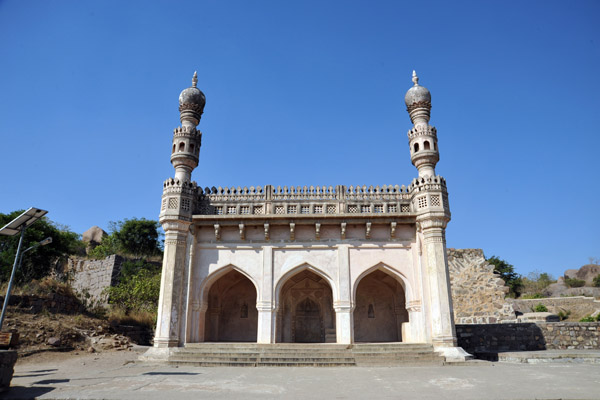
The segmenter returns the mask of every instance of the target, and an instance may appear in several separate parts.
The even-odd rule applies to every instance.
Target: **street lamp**
[[[48,244],[52,242],[52,238],[47,238],[21,252],[22,243],[25,231],[28,227],[38,219],[44,216],[48,211],[32,207],[0,229],[0,235],[13,236],[20,232],[20,238],[7,290],[0,318],[0,331],[2,330],[2,326],[5,316],[9,300],[15,273],[22,259],[22,254],[39,246]]]

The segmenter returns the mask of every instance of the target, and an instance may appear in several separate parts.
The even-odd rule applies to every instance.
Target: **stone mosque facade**
[[[198,165],[202,133],[197,129],[206,101],[194,75],[192,87],[183,90],[179,98],[181,126],[174,130],[171,156],[176,175],[164,182],[160,218],[165,234],[163,269],[154,347],[148,351],[148,356],[167,359],[171,349],[202,342],[313,343],[403,342],[432,344],[435,350],[449,359],[464,359],[469,356],[457,345],[446,250],[445,228],[450,219],[446,180],[434,172],[439,156],[437,131],[430,123],[431,96],[413,71],[413,85],[406,94],[405,101],[413,126],[408,132],[408,142],[412,164],[418,169],[418,176],[407,186],[326,186],[294,187],[267,186],[203,188],[191,180],[192,171]]]

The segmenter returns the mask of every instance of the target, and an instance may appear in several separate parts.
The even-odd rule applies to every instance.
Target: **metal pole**
[[[19,241],[18,247],[9,282],[6,295],[4,299],[4,303],[2,309],[0,317],[0,332],[2,329],[2,327],[5,316],[6,310],[9,302],[10,294],[14,278],[15,273],[20,260],[20,256],[23,238],[26,228],[24,224],[21,229],[21,235]]]

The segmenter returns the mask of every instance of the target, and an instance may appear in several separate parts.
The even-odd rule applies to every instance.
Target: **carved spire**
[[[437,134],[435,128],[429,125],[431,102],[431,94],[426,88],[418,84],[419,79],[415,70],[413,70],[412,77],[413,86],[407,92],[405,96],[405,103],[414,127],[408,132],[411,155],[411,160],[413,164],[418,169],[420,177],[427,176],[435,176],[435,166],[439,159],[439,154],[437,146]]]
[[[195,71],[193,76],[192,83],[192,87],[195,88],[197,87],[197,81],[198,83],[197,75],[197,71]],[[413,73],[414,75],[414,70]]]

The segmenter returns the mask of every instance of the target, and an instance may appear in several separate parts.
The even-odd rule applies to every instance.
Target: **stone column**
[[[349,245],[338,245],[338,260],[339,258],[337,298],[333,302],[333,306],[336,313],[336,342],[342,344],[349,344],[353,343],[353,313],[354,305],[352,299],[352,292],[350,272]]]
[[[423,234],[423,250],[425,254],[425,274],[427,277],[429,288],[431,328],[432,342],[435,347],[455,347],[457,343],[454,323],[449,274],[447,264],[445,238],[445,232],[446,220],[442,217],[431,217],[420,221]]]
[[[165,240],[158,313],[157,318],[157,325],[154,342],[154,347],[177,347],[180,343],[181,323],[185,320],[185,316],[181,315],[185,298],[185,285],[184,278],[188,260],[188,236],[190,223],[179,221],[163,222],[163,228],[165,232]]]
[[[262,252],[262,259],[263,263],[262,274],[259,284],[259,293],[257,293],[257,303],[256,305],[258,312],[257,343],[275,343],[276,311],[273,300],[273,246],[264,246]]]

